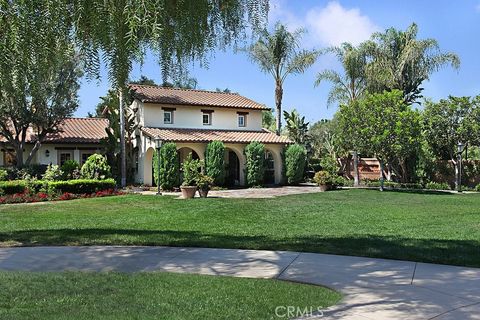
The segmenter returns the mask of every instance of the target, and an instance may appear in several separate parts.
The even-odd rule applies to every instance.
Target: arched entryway
[[[200,160],[200,156],[199,155],[196,151],[191,148],[187,147],[182,147],[178,149],[177,148],[178,157],[180,164],[186,159],[191,152],[192,156],[192,159],[196,160]]]
[[[274,145],[267,145],[265,151],[265,175],[264,184],[282,184],[282,169],[283,171],[282,164],[281,147]]]
[[[272,185],[276,183],[275,180],[275,162],[274,157],[271,151],[267,150],[265,152],[265,168],[264,183],[268,185]]]
[[[153,163],[153,156],[155,151],[154,148],[148,148],[144,156],[143,177],[143,183],[148,186],[152,186],[153,184],[153,169],[152,171]]]
[[[225,151],[226,151],[226,155],[225,160],[226,168],[225,185],[231,187],[240,185],[240,160],[235,151],[227,148]]]

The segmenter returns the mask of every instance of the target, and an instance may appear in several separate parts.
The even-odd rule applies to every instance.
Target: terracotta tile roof
[[[129,86],[134,92],[134,97],[146,103],[153,103],[179,105],[192,105],[218,107],[265,110],[269,110],[269,108],[252,100],[235,93],[229,93],[187,89],[169,88],[157,86],[131,84]]]
[[[61,132],[47,135],[44,143],[100,143],[100,140],[107,137],[105,129],[108,127],[108,120],[103,118],[67,118],[59,127]],[[35,140],[35,133],[33,129],[29,128],[26,141],[31,142]],[[0,141],[5,141],[4,137],[0,137]]]
[[[218,140],[227,143],[249,143],[253,141],[257,141],[262,143],[275,144],[285,144],[292,143],[285,137],[279,136],[265,129],[261,131],[210,130],[200,129],[169,129],[145,127],[141,130],[148,136],[154,138],[158,137],[164,141],[175,142],[208,142]]]

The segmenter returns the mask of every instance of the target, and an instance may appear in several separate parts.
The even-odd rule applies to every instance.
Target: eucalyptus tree
[[[305,72],[317,59],[319,52],[315,50],[300,49],[300,42],[302,34],[306,31],[299,29],[293,32],[289,32],[285,26],[277,22],[273,31],[270,34],[267,29],[262,31],[258,40],[248,48],[248,53],[251,60],[260,66],[262,71],[273,76],[275,83],[276,124],[276,133],[280,136],[281,128],[282,103],[283,93],[283,84],[287,76],[291,74],[299,74]]]
[[[366,66],[366,54],[362,46],[355,47],[347,42],[338,47],[327,48],[326,52],[334,53],[343,67],[343,74],[331,69],[320,72],[317,76],[315,86],[319,86],[322,82],[327,81],[333,84],[328,96],[327,105],[331,105],[335,102],[347,105],[365,96],[367,87],[365,68]],[[349,141],[350,147],[353,152],[354,178],[354,185],[359,186],[358,156],[358,146],[356,146]]]
[[[69,10],[68,4],[60,1],[0,1],[0,134],[6,141],[3,145],[8,149],[13,148],[16,156],[16,166],[21,167],[30,164],[37,151],[49,133],[57,133],[64,118],[71,116],[78,106],[79,79],[81,75],[79,60],[74,48],[70,31],[70,19],[63,14]],[[24,162],[24,149],[30,137],[33,146]]]
[[[424,81],[428,80],[433,73],[444,67],[449,65],[457,69],[460,67],[460,59],[456,54],[449,52],[442,52],[437,41],[431,38],[425,39],[417,39],[418,31],[418,26],[414,23],[403,32],[394,28],[390,28],[383,32],[373,34],[371,40],[365,42],[361,45],[368,54],[368,62],[366,70],[368,89],[371,93],[397,89],[404,93],[405,102],[410,103],[416,103],[421,96],[423,89],[421,86]]]
[[[92,76],[99,76],[101,61],[106,63],[111,84],[119,94],[120,110],[124,108],[124,95],[129,74],[135,61],[142,63],[148,49],[154,53],[160,64],[164,82],[169,77],[171,72],[183,68],[186,62],[197,60],[206,63],[206,54],[217,46],[224,47],[244,37],[244,31],[249,23],[255,31],[264,25],[268,9],[268,0],[233,0],[228,2],[212,0],[180,1],[146,0],[64,0],[74,2],[73,9],[76,35],[82,52],[86,59],[88,72]],[[122,186],[125,186],[125,162],[124,113],[120,111],[122,157],[121,166]]]

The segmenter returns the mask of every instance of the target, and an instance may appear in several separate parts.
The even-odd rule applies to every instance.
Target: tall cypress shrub
[[[179,163],[177,151],[175,143],[166,143],[161,147],[160,152],[160,185],[163,190],[171,190],[179,185],[180,176],[179,171]],[[158,155],[155,151],[153,160],[154,178],[155,179],[154,183],[157,184],[158,178]]]
[[[285,155],[286,175],[288,184],[295,185],[299,184],[303,179],[305,166],[306,162],[307,152],[305,147],[301,145],[297,144],[289,145],[286,150]]]
[[[245,147],[246,163],[246,181],[248,186],[257,186],[262,185],[264,179],[265,169],[265,146],[258,142],[254,141],[249,144]]]
[[[219,141],[212,141],[207,145],[205,155],[205,168],[206,174],[214,179],[214,184],[218,186],[223,185],[225,180],[225,148],[223,142]]]

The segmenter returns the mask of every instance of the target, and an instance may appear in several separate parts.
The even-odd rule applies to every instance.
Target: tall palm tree
[[[355,47],[348,43],[344,43],[339,47],[333,47],[326,50],[326,52],[330,52],[335,54],[345,70],[343,75],[334,70],[324,70],[317,75],[315,86],[319,86],[324,81],[328,81],[333,84],[328,97],[327,104],[330,105],[337,101],[340,104],[349,104],[363,97],[367,91],[367,85],[365,69],[367,61],[365,52],[362,47]],[[352,145],[353,150],[354,182],[355,187],[359,185],[358,156],[358,150]]]
[[[366,63],[366,56],[361,47],[355,47],[347,42],[338,47],[334,47],[326,49],[325,52],[334,53],[339,61],[342,65],[344,70],[344,75],[334,70],[324,70],[317,75],[315,86],[319,86],[324,81],[331,82],[333,85],[329,93],[327,104],[330,105],[337,101],[340,104],[347,104],[360,98],[366,93],[367,84],[366,81],[365,69]]]
[[[410,104],[417,102],[422,97],[421,93],[423,89],[419,86],[426,80],[428,80],[432,73],[447,65],[449,65],[457,69],[460,65],[460,59],[456,54],[449,52],[442,52],[436,39],[417,39],[418,31],[418,26],[414,23],[404,31],[391,28],[383,32],[373,34],[371,40],[365,42],[363,46],[368,55],[368,61],[366,72],[369,92],[381,92],[385,90],[390,91],[396,89],[403,91],[405,102]]]
[[[310,50],[300,49],[300,42],[302,34],[306,31],[299,29],[293,32],[289,32],[283,24],[277,22],[272,33],[263,29],[257,42],[250,46],[248,52],[251,60],[258,64],[263,72],[271,74],[275,81],[276,126],[276,133],[280,136],[281,128],[282,102],[283,94],[283,84],[286,78],[290,74],[301,74],[315,62],[319,54],[317,50]]]

